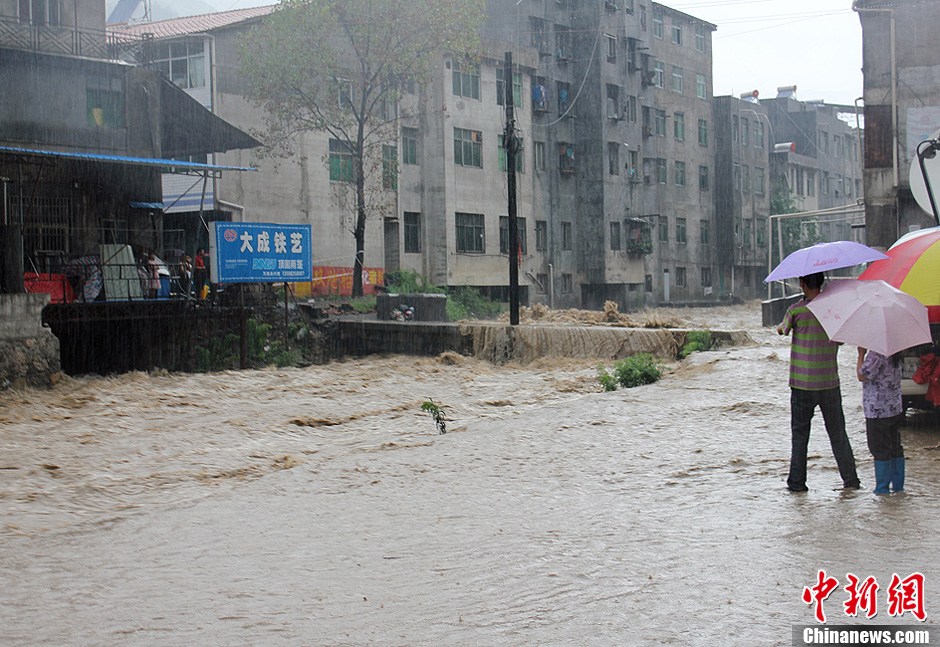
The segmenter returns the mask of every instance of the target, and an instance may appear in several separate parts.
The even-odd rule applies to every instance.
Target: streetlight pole
[[[515,131],[514,110],[514,95],[512,53],[506,51],[504,67],[504,92],[506,116],[506,123],[504,135],[504,143],[506,154],[508,197],[509,276],[510,324],[514,326],[519,324],[519,249],[516,192],[516,153],[518,144]]]

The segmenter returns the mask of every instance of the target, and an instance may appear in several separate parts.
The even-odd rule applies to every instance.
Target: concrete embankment
[[[360,319],[336,320],[335,356],[358,356],[393,353],[417,355],[436,355],[448,350],[498,363],[513,361],[524,363],[548,357],[614,360],[645,352],[666,360],[675,359],[686,340],[689,329],[631,328],[614,326],[540,325],[524,325],[512,326],[494,323],[437,323],[384,321]],[[711,331],[712,337],[721,346],[740,346],[753,345],[754,341],[745,331]]]

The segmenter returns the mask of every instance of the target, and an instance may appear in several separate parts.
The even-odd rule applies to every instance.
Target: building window
[[[548,232],[547,221],[543,220],[536,220],[535,226],[536,242],[536,251],[547,251],[548,247]]]
[[[659,184],[667,184],[667,166],[666,159],[662,158],[658,158],[655,160],[656,164],[656,179]]]
[[[686,182],[686,166],[685,162],[677,161],[674,167],[674,182],[676,186],[685,186]]]
[[[556,58],[560,61],[570,61],[572,54],[571,43],[572,39],[571,34],[571,30],[563,25],[556,24],[554,27],[555,31],[556,49]]]
[[[607,61],[612,63],[616,63],[617,47],[617,41],[616,37],[605,33],[605,37],[607,46]]]
[[[669,237],[668,216],[660,215],[658,218],[658,237],[659,241],[665,243],[669,241]]]
[[[500,216],[499,223],[499,235],[500,253],[506,255],[510,253],[509,224],[509,216]],[[521,254],[527,254],[526,218],[517,218],[517,236],[519,243],[519,249]]]
[[[741,193],[741,165],[738,163],[733,163],[733,187],[736,192]]]
[[[700,241],[701,245],[706,246],[710,243],[710,224],[708,220],[700,220]]]
[[[632,123],[636,123],[637,119],[637,100],[636,96],[630,95],[625,97],[624,117]]]
[[[766,245],[766,239],[767,219],[763,218],[757,220],[756,236],[756,240],[758,248],[764,248]]]
[[[621,250],[621,222],[610,222],[610,250],[617,251]]]
[[[561,291],[565,294],[570,294],[574,292],[573,283],[573,275],[569,273],[562,273],[562,287]]]
[[[684,141],[685,137],[685,126],[684,113],[677,112],[673,114],[674,132],[674,138],[679,141]]]
[[[698,119],[698,143],[702,146],[708,146],[708,127],[707,120],[703,119]]]
[[[666,114],[664,110],[656,109],[653,113],[653,131],[655,135],[666,137]]]
[[[659,88],[664,88],[665,78],[665,66],[664,62],[658,60],[654,62],[654,85]]]
[[[485,223],[483,214],[465,213],[457,212],[455,216],[456,238],[456,251],[459,253],[485,253]]]
[[[545,21],[537,17],[529,16],[530,30],[530,45],[540,53],[550,54],[550,49],[546,37]]]
[[[686,219],[684,218],[677,218],[676,227],[676,242],[679,243],[683,243],[683,244],[687,242]]]
[[[709,191],[709,170],[707,166],[701,165],[699,168],[699,187],[700,191]]]
[[[813,197],[816,195],[816,176],[815,171],[807,170],[807,195]]]
[[[682,29],[681,25],[674,23],[671,27],[671,39],[673,44],[680,46],[682,45]]]
[[[696,74],[696,97],[700,99],[707,99],[707,95],[706,76],[703,74]]]
[[[686,267],[675,267],[675,279],[676,287],[687,287]]]
[[[711,268],[707,267],[700,268],[701,284],[702,287],[712,287]]]
[[[569,221],[561,221],[562,245],[562,250],[569,251],[573,248],[573,242],[572,223]]]
[[[573,144],[563,143],[559,143],[559,170],[562,174],[567,175],[573,174],[575,171],[575,153]]]
[[[764,148],[764,124],[758,120],[755,124],[754,134],[755,132],[755,147],[762,149]]]
[[[566,113],[569,107],[570,93],[570,84],[562,81],[558,81],[557,85],[558,111],[560,116]]]
[[[672,66],[672,90],[677,93],[681,94],[683,91],[683,80],[684,72],[682,68],[676,66]]]
[[[153,59],[154,66],[167,78],[180,87],[186,89],[205,87],[206,83],[204,41],[185,41],[156,44]]]
[[[454,61],[452,65],[452,89],[454,95],[478,100],[481,98],[480,89],[480,73],[478,65],[470,65],[464,64]]]
[[[420,213],[414,212],[404,212],[404,253],[421,253],[421,228]]]
[[[538,293],[543,294],[547,292],[548,282],[548,273],[536,273],[536,289]]]
[[[651,274],[646,274],[644,282],[645,286],[645,290],[648,294],[653,292],[653,282]]]
[[[402,163],[408,165],[418,165],[417,145],[418,139],[418,130],[413,128],[402,128]]]
[[[824,195],[829,195],[830,191],[830,179],[829,172],[823,170],[820,182],[821,188],[821,193]]]
[[[545,154],[545,142],[535,141],[533,145],[533,150],[535,170],[538,171],[544,171],[546,167]]]
[[[742,191],[745,195],[750,193],[750,167],[746,165],[742,165]]]
[[[705,27],[702,25],[697,25],[695,29],[695,45],[696,51],[703,53],[705,52],[706,44],[706,36]]]
[[[355,182],[355,171],[354,158],[352,150],[346,142],[331,138],[329,141],[329,159],[330,181],[343,182]]]
[[[765,181],[764,168],[760,167],[755,167],[754,171],[754,175],[755,193],[762,196],[765,192]]]
[[[505,105],[505,67],[496,67],[496,96],[498,105]],[[523,86],[521,75],[513,73],[513,100],[515,108],[522,108],[523,96],[522,90]]]
[[[59,0],[19,0],[18,7],[18,15],[20,22],[29,23],[35,26],[61,26],[61,13]]]
[[[462,166],[482,168],[482,132],[458,128],[454,128],[454,157],[456,165]]]
[[[398,152],[396,146],[388,145],[382,145],[382,171],[383,189],[392,190],[397,190],[398,186]]]
[[[338,107],[344,110],[352,110],[354,94],[352,81],[345,79],[337,79],[335,87]]]
[[[504,135],[500,134],[498,137],[498,170],[504,173],[507,169],[507,153],[505,145]],[[523,149],[520,145],[515,153],[515,168],[516,172],[520,173],[524,172],[524,162]]]
[[[742,146],[750,146],[750,121],[746,118],[742,118],[741,123]]]
[[[619,87],[615,85],[607,84],[606,88],[607,106],[607,117],[613,119],[619,119],[621,115],[619,97]]]
[[[733,115],[732,118],[732,141],[737,143],[739,139],[739,119],[737,115]]]
[[[86,90],[87,122],[89,126],[123,128],[125,124],[125,96],[123,74],[91,74],[86,77]]]
[[[620,162],[619,159],[619,152],[620,144],[616,142],[608,142],[607,146],[608,158],[608,171],[609,175],[619,175]]]
[[[662,10],[654,8],[652,21],[653,27],[653,35],[657,38],[662,39],[664,34],[664,19]]]

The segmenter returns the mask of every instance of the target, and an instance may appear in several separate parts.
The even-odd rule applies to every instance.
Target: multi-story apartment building
[[[768,247],[768,218],[770,214],[771,156],[774,145],[766,108],[759,103],[755,92],[738,98],[727,96],[715,98],[715,132],[716,146],[714,187],[716,203],[716,250],[719,272],[718,286],[722,293],[751,298],[761,295],[766,271]]]
[[[506,3],[492,0],[482,32],[483,55],[479,61],[460,60],[445,52],[432,82],[405,94],[396,109],[400,120],[399,137],[383,146],[382,167],[396,170],[382,186],[389,209],[375,214],[366,229],[367,290],[387,271],[413,269],[438,285],[474,287],[497,298],[507,298],[509,256],[504,94],[512,88],[516,132],[522,145],[516,161],[522,303],[542,302],[557,307],[598,307],[610,299],[626,307],[668,302],[709,302],[733,296],[760,296],[767,262],[767,225],[776,167],[799,209],[816,210],[856,199],[858,147],[854,136],[829,105],[800,103],[791,96],[758,103],[756,97],[712,99],[711,36],[715,26],[660,4],[639,0]],[[320,273],[310,290],[341,290],[345,286],[321,280],[328,275],[349,275],[353,262],[349,220],[337,198],[344,182],[342,151],[323,132],[301,135],[294,156],[279,160],[261,159],[249,153],[233,153],[216,158],[230,164],[258,163],[263,173],[228,177],[211,187],[187,186],[189,199],[166,196],[169,209],[193,210],[197,198],[215,217],[311,223],[315,232],[314,262]],[[120,27],[121,33],[152,35],[152,61],[169,77],[218,114],[245,129],[264,128],[264,116],[244,100],[238,74],[237,45],[272,6]],[[515,72],[507,80],[504,68],[505,52],[512,52]],[[781,141],[789,144],[785,155],[770,154]]]
[[[915,202],[911,190],[910,173],[920,173],[916,150],[920,143],[937,137],[940,127],[940,81],[937,71],[940,66],[940,50],[933,44],[933,36],[940,27],[940,4],[915,0],[854,0],[853,7],[860,20],[863,36],[864,111],[865,123],[864,174],[865,220],[869,244],[888,248],[898,237],[911,230],[937,224],[937,218]],[[933,182],[934,195],[940,195],[940,188]]]

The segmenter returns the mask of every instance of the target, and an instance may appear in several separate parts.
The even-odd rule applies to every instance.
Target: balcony
[[[47,54],[111,60],[118,60],[134,63],[140,63],[144,39],[123,35],[118,35],[104,31],[65,26],[34,25],[9,16],[0,16],[0,47]]]

